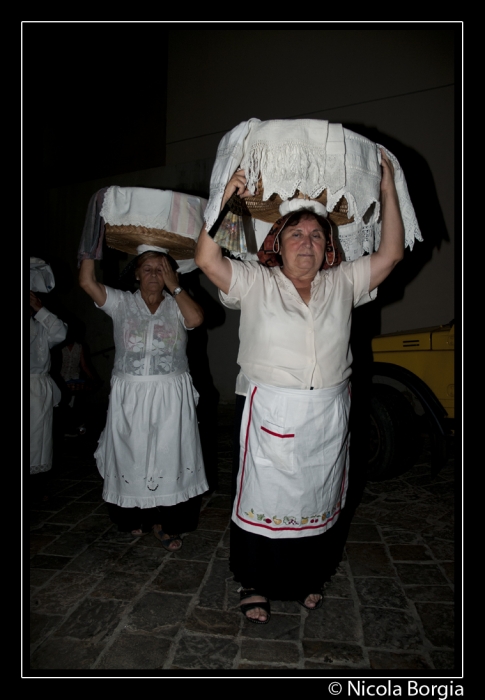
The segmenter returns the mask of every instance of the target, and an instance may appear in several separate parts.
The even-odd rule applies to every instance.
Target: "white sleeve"
[[[68,326],[56,316],[44,307],[42,307],[35,315],[35,320],[39,322],[45,329],[47,333],[49,348],[51,348],[60,343],[66,338]]]

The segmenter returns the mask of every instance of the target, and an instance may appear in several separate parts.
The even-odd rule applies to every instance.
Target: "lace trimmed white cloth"
[[[203,216],[207,201],[202,198],[169,190],[138,187],[127,187],[111,186],[106,191],[100,214],[107,223],[113,225],[131,225],[159,229],[197,240],[203,223]]]
[[[246,172],[249,191],[254,195],[260,175],[264,186],[263,201],[276,192],[283,200],[291,198],[297,190],[315,199],[323,190],[327,190],[327,210],[331,213],[343,196],[348,204],[348,218],[354,217],[354,222],[339,227],[338,236],[346,260],[351,261],[378,249],[380,241],[380,214],[381,146],[339,124],[331,124],[324,120],[274,120],[263,122],[254,118],[238,125],[221,140],[211,178],[211,189],[205,215],[206,226],[209,231],[219,213],[225,186],[236,169],[241,166]],[[405,230],[405,247],[413,248],[415,240],[423,241],[402,169],[396,157],[383,147],[394,166],[396,187]],[[259,221],[254,227],[258,249],[272,225]]]

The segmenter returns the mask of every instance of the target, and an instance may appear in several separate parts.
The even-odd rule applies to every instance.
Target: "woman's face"
[[[325,233],[316,219],[310,215],[304,215],[297,224],[285,228],[280,236],[280,252],[283,262],[283,267],[289,271],[316,273],[322,265],[324,259],[326,243]]]
[[[140,288],[142,293],[152,294],[161,292],[165,285],[163,272],[161,264],[162,258],[161,256],[146,257],[137,268],[136,271],[136,277],[140,282]]]

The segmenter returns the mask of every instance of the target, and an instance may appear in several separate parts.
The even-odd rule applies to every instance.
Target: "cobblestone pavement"
[[[293,602],[273,602],[271,623],[262,627],[246,622],[238,609],[237,586],[228,569],[230,483],[233,405],[220,406],[218,436],[218,488],[204,499],[198,531],[186,535],[180,553],[168,553],[152,535],[139,538],[118,531],[109,519],[102,498],[102,480],[96,469],[88,436],[64,440],[58,451],[58,465],[42,494],[30,495],[30,657],[24,657],[25,676],[118,676],[131,670],[142,676],[238,675],[328,676],[396,672],[405,677],[453,677],[457,667],[454,651],[454,460],[432,477],[426,451],[413,469],[395,479],[367,485],[351,523],[342,562],[325,591],[324,606],[311,614]]]

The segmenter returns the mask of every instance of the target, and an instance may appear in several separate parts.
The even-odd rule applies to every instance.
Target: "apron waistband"
[[[332,398],[344,392],[347,388],[349,384],[349,379],[346,379],[339,384],[333,387],[317,389],[296,389],[272,386],[250,380],[249,381],[251,385],[277,394],[298,397],[302,397],[314,399],[327,398]]]
[[[143,376],[129,374],[117,371],[112,373],[112,378],[119,378],[131,382],[158,382],[169,381],[173,378],[187,373],[187,370],[180,371],[168,374],[152,375]]]

